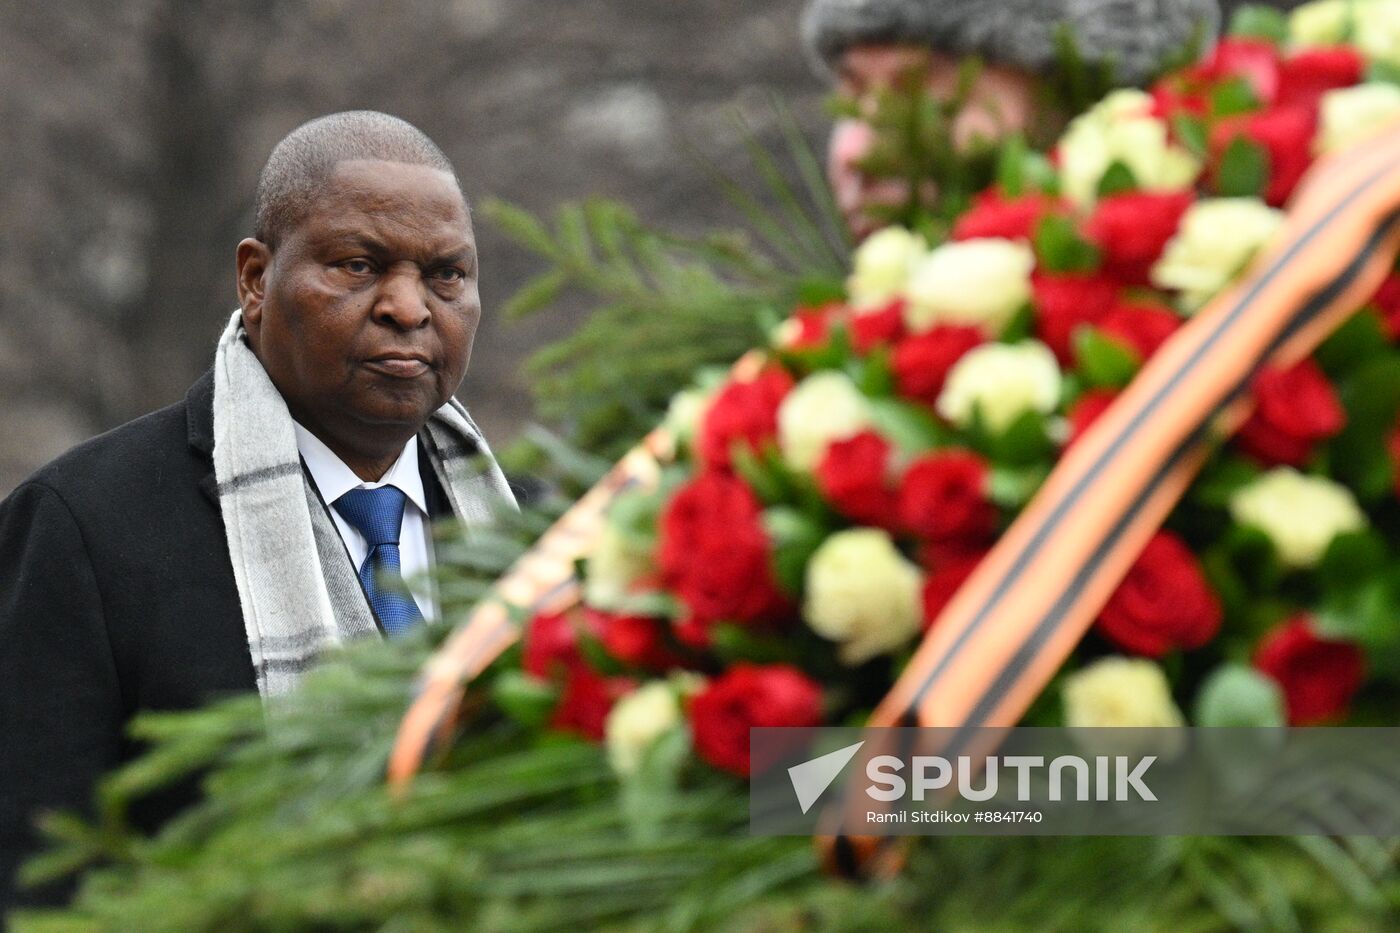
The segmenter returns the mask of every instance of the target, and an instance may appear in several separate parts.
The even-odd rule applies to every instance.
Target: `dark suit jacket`
[[[10,905],[61,902],[71,885],[24,893],[12,891],[12,873],[37,844],[29,824],[37,809],[86,807],[95,779],[137,751],[124,734],[125,723],[136,711],[188,709],[217,696],[256,688],[218,501],[213,466],[212,372],[192,385],[184,400],[86,442],[38,471],[0,504],[0,917]],[[425,455],[419,458],[432,515],[451,513]],[[176,795],[147,809],[145,823],[158,823],[189,797]]]

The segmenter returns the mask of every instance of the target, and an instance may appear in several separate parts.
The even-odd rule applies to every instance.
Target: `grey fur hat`
[[[1093,61],[1112,61],[1119,84],[1141,84],[1151,80],[1167,56],[1188,44],[1199,29],[1207,47],[1216,39],[1221,18],[1218,0],[810,0],[803,14],[801,28],[804,46],[822,67],[832,69],[843,50],[860,43],[903,42],[922,45],[960,56],[977,54],[992,62],[1019,66],[1034,72],[1044,71],[1056,62],[1056,33],[1062,23],[1069,25],[1081,54]]]

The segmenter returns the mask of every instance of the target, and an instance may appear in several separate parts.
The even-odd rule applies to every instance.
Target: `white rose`
[[[1377,133],[1382,128],[1400,119],[1400,87],[1387,83],[1365,83],[1354,87],[1334,90],[1327,93],[1321,98],[1320,125],[1313,147],[1320,153],[1333,153],[1354,145]]]
[[[1231,514],[1236,522],[1258,528],[1272,541],[1281,560],[1291,567],[1310,567],[1319,561],[1334,538],[1340,534],[1363,529],[1368,521],[1348,489],[1326,478],[1306,475],[1288,467],[1278,467],[1262,475],[1234,493],[1229,504]]]
[[[1295,46],[1322,46],[1340,43],[1346,40],[1350,24],[1351,0],[1320,0],[1298,7],[1289,14],[1288,25],[1290,39]]]
[[[1354,41],[1368,59],[1394,65],[1400,65],[1400,0],[1368,0],[1354,4],[1352,11],[1354,22]]]
[[[589,605],[600,609],[621,611],[636,582],[652,572],[651,550],[646,544],[630,539],[612,522],[606,521],[586,560],[585,587],[585,600]]]
[[[854,309],[863,309],[881,305],[903,294],[909,279],[911,270],[927,250],[926,242],[919,235],[900,227],[887,227],[871,235],[856,250],[853,257],[853,270],[846,282],[849,301]]]
[[[1014,315],[1031,297],[1031,275],[1035,262],[1031,247],[1023,242],[997,238],[984,238],[944,244],[920,260],[908,282],[905,321],[911,331],[924,332],[938,324],[978,325],[990,337],[998,336]]]
[[[1151,97],[1143,92],[1135,90],[1120,90],[1111,93],[1091,110],[1072,121],[1057,147],[1062,191],[1070,200],[1084,208],[1096,199],[1098,186],[1104,174],[1113,163],[1120,162],[1129,168],[1139,186],[1147,191],[1172,191],[1190,187],[1200,170],[1200,164],[1188,150],[1171,142],[1166,123],[1151,115]]]
[[[638,770],[648,749],[660,738],[678,725],[681,720],[681,713],[675,690],[666,681],[653,681],[622,697],[616,702],[606,717],[604,725],[605,744],[610,763],[619,775],[630,775]]]
[[[1173,700],[1166,676],[1157,664],[1149,660],[1112,656],[1099,659],[1067,677],[1062,692],[1066,725],[1072,728],[1121,727],[1171,727],[1185,725],[1184,717]]]
[[[866,400],[847,376],[839,371],[824,370],[805,377],[781,402],[777,415],[779,448],[788,464],[798,470],[813,471],[820,461],[830,443],[851,437],[870,424],[870,414]]]
[[[920,628],[922,579],[919,570],[898,552],[886,531],[870,528],[860,528],[838,532],[827,538],[811,558],[806,569],[803,616],[811,628],[822,636],[839,643],[838,655],[843,664],[854,665],[904,646]]]
[[[1269,207],[1257,198],[1217,198],[1198,201],[1187,210],[1176,233],[1151,271],[1151,282],[1160,288],[1180,291],[1183,310],[1195,311],[1221,291],[1246,268],[1257,252],[1277,231],[1283,220],[1282,212]]]
[[[1061,393],[1061,376],[1053,354],[1044,344],[1033,340],[1014,345],[994,343],[982,345],[963,355],[951,369],[936,403],[938,413],[955,424],[965,427],[972,423],[974,412],[980,412],[983,423],[995,433],[1004,430],[1024,412],[1035,411],[1048,414],[1057,407]]]

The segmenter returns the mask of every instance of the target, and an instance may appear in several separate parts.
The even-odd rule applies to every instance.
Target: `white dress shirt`
[[[373,489],[388,486],[397,487],[407,498],[399,536],[400,568],[410,592],[426,620],[433,621],[437,618],[436,600],[427,574],[433,565],[433,548],[424,487],[419,469],[417,438],[411,438],[396,461],[378,482],[364,482],[329,448],[305,427],[293,420],[299,451],[332,517],[357,573],[367,557],[369,549],[364,536],[343,518],[333,504],[344,493],[357,488]]]

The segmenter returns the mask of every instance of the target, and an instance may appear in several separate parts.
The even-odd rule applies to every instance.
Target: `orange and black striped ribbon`
[[[869,725],[945,727],[941,756],[968,755],[982,728],[1013,726],[1067,658],[1143,548],[1188,487],[1215,442],[1229,436],[1248,413],[1248,386],[1264,362],[1288,365],[1311,353],[1328,334],[1368,301],[1393,266],[1400,246],[1400,132],[1400,128],[1315,167],[1291,205],[1285,224],[1267,253],[1242,283],[1216,298],[1156,353],[1131,384],[1060,461],[1044,485],[942,612],[898,681],[874,714]],[[819,838],[830,867],[841,874],[864,875],[898,863],[890,837],[854,837],[837,833]]]

